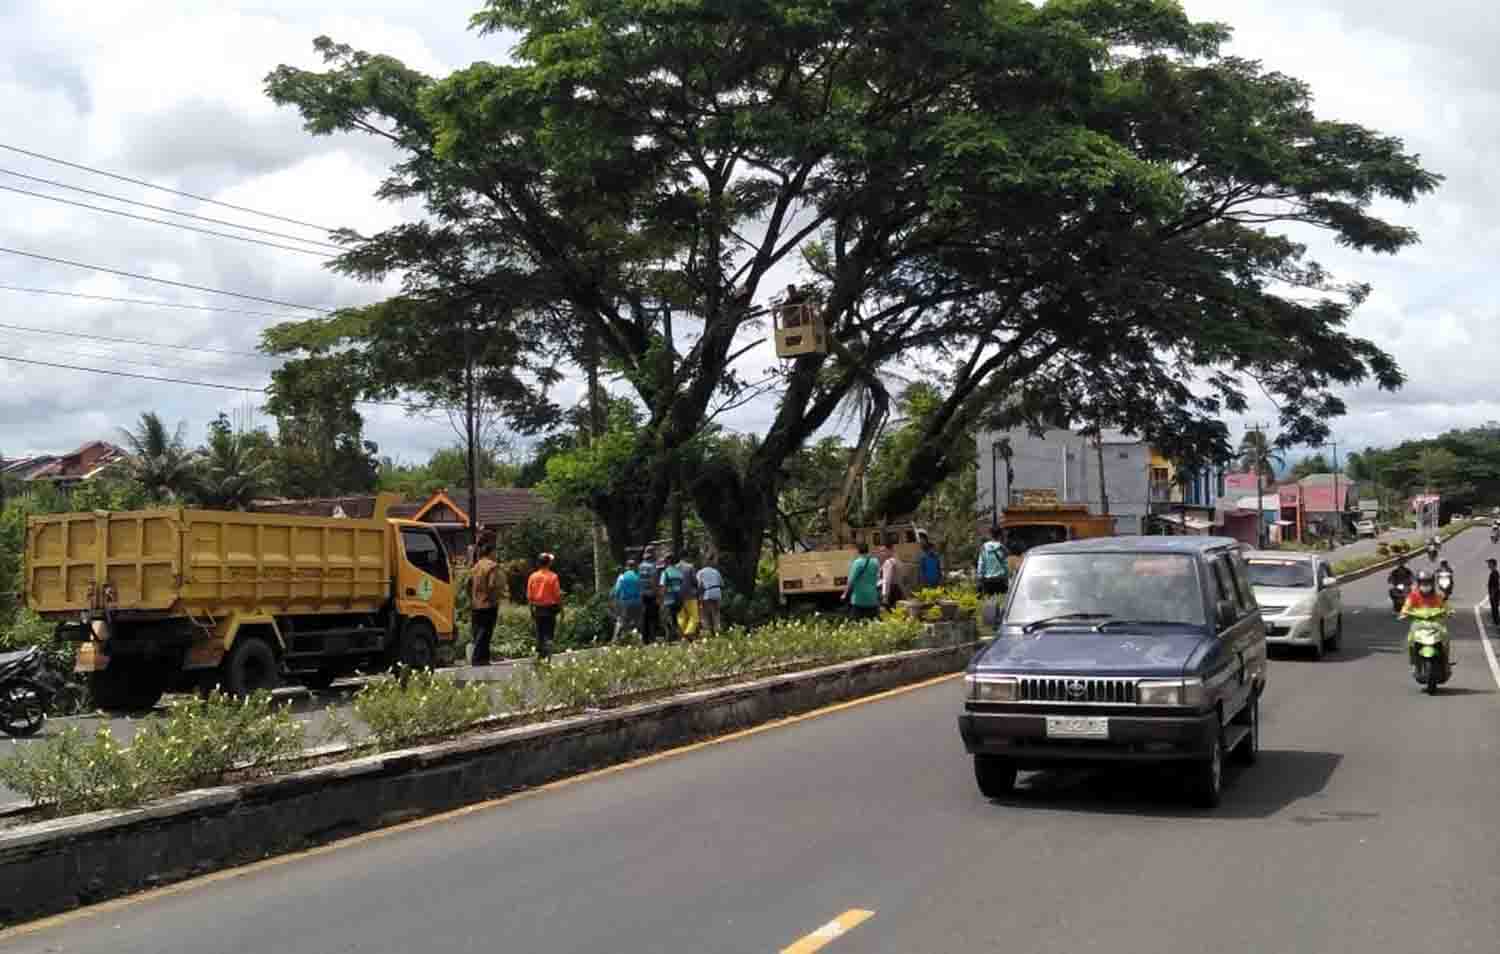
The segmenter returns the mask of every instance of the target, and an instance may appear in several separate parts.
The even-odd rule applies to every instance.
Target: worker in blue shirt
[[[922,551],[918,567],[920,583],[925,587],[938,587],[942,585],[942,571],[941,558],[931,540],[924,534],[922,538]]]
[[[629,631],[640,632],[643,616],[642,588],[636,561],[630,560],[615,582],[610,594],[616,622],[614,636],[616,640]]]

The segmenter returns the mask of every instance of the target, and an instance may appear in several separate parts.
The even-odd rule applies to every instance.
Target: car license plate
[[[1047,716],[1046,721],[1046,735],[1050,738],[1067,738],[1108,739],[1109,735],[1108,727],[1109,719],[1102,717],[1067,717]]]

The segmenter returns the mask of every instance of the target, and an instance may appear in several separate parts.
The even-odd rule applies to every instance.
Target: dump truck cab
[[[86,675],[100,708],[131,710],[151,707],[165,691],[202,690],[216,685],[237,694],[272,688],[287,678],[320,689],[344,674],[385,669],[399,662],[416,668],[435,664],[441,646],[454,640],[455,579],[444,546],[431,526],[385,517],[395,495],[381,495],[373,519],[363,520],[186,509],[58,514],[28,518],[25,597],[29,608],[57,624],[59,637],[80,643],[75,669]]]

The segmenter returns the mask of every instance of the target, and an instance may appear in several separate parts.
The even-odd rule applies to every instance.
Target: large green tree
[[[518,286],[524,313],[573,358],[596,348],[605,369],[630,385],[646,412],[628,447],[600,440],[607,486],[589,498],[618,548],[654,535],[676,478],[684,479],[733,579],[747,583],[776,510],[787,464],[881,366],[917,355],[944,368],[943,399],[875,510],[902,514],[964,464],[958,445],[995,403],[1067,386],[1070,405],[1103,416],[1163,394],[1204,414],[1241,408],[1248,376],[1281,399],[1285,431],[1303,439],[1342,409],[1331,387],[1373,375],[1383,387],[1401,381],[1388,356],[1341,330],[1362,289],[1342,287],[1266,226],[1289,221],[1328,229],[1350,246],[1395,251],[1414,236],[1368,214],[1374,198],[1412,199],[1435,184],[1396,140],[1314,117],[1301,83],[1217,53],[1225,28],[1192,22],[1169,0],[837,4],[823,0],[691,1],[666,5],[639,0],[581,0],[569,4],[492,0],[474,18],[481,31],[518,33],[511,65],[480,63],[441,79],[320,39],[328,70],[277,69],[267,81],[272,98],[298,107],[313,133],[364,132],[392,142],[402,156],[380,194],[424,201],[437,225],[462,233],[462,282],[483,286],[490,270]],[[800,264],[814,280],[831,350],[783,365],[774,419],[748,456],[698,453],[712,410],[748,387],[736,370],[774,268]],[[339,267],[399,237],[389,233],[356,243]],[[678,336],[665,335],[664,309],[678,317]],[[436,265],[452,255],[451,243],[434,243]]]

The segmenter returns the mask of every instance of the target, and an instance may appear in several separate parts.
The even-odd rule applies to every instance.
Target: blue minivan
[[[1267,639],[1241,545],[1233,539],[1209,537],[1107,537],[1042,546],[1030,550],[1010,590],[995,639],[970,662],[959,729],[982,794],[995,799],[1012,791],[1018,771],[1074,764],[1131,761],[1174,763],[1186,769],[1196,802],[1211,808],[1221,799],[1225,758],[1233,753],[1246,763],[1255,761],[1259,745],[1259,703],[1267,677]]]

